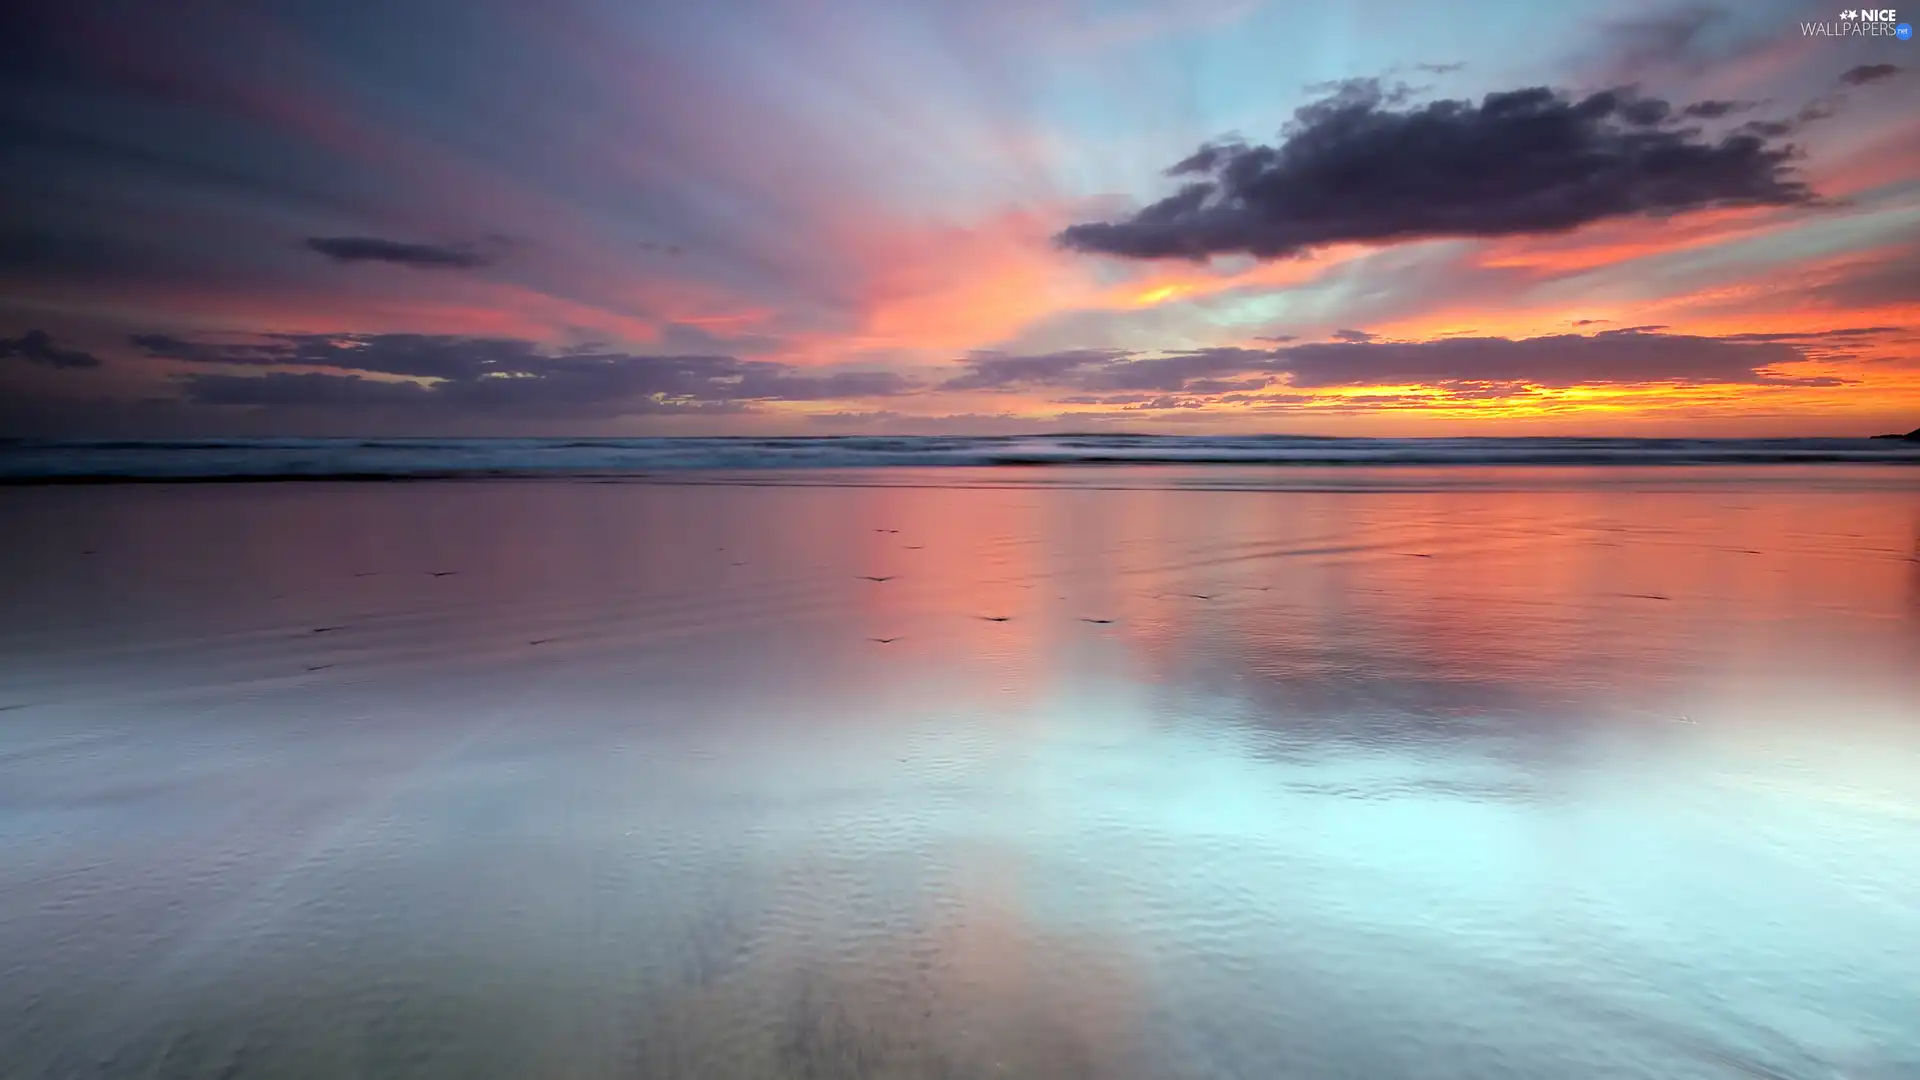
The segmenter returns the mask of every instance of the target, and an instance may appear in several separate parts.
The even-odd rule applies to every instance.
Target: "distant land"
[[[1888,434],[1873,436],[1876,439],[1894,439],[1915,442],[1920,442],[1920,428],[1917,428],[1905,434]]]

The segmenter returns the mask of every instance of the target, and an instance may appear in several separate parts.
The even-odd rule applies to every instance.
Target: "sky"
[[[1907,430],[1920,423],[1920,43],[1861,33],[1833,7],[1763,0],[1724,5],[1615,2],[1315,5],[1269,0],[414,0],[76,1],[8,15],[0,41],[0,435],[74,437],[233,435],[766,435],[1084,431],[1362,435],[1854,435]]]

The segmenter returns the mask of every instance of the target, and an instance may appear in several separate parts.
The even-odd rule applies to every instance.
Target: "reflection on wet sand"
[[[0,1060],[23,1076],[1117,1077],[1314,1076],[1899,1076],[1920,1066],[1911,971],[1920,968],[1920,820],[1910,781],[1920,763],[1920,581],[1910,560],[1915,492],[1893,472],[1736,475],[1672,490],[1565,472],[1545,481],[1305,491],[1194,490],[1111,469],[1084,485],[787,487],[545,483],[0,490],[0,562],[14,615],[0,635]]]

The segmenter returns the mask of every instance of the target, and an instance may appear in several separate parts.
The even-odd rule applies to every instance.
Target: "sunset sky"
[[[1112,430],[1390,435],[1533,434],[1856,435],[1920,425],[1920,44],[1883,37],[1805,36],[1803,21],[1834,22],[1840,8],[1762,0],[1719,7],[1627,2],[1311,5],[1273,0],[475,0],[83,1],[12,16],[0,43],[0,434],[822,434]]]

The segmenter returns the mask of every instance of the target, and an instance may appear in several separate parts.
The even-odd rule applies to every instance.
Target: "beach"
[[[391,482],[48,483],[0,488],[0,998],[0,1077],[1116,1077],[1849,1077],[1920,1077],[1920,470],[1844,463],[1691,467],[1423,465],[1286,469],[1172,464],[791,470]]]

